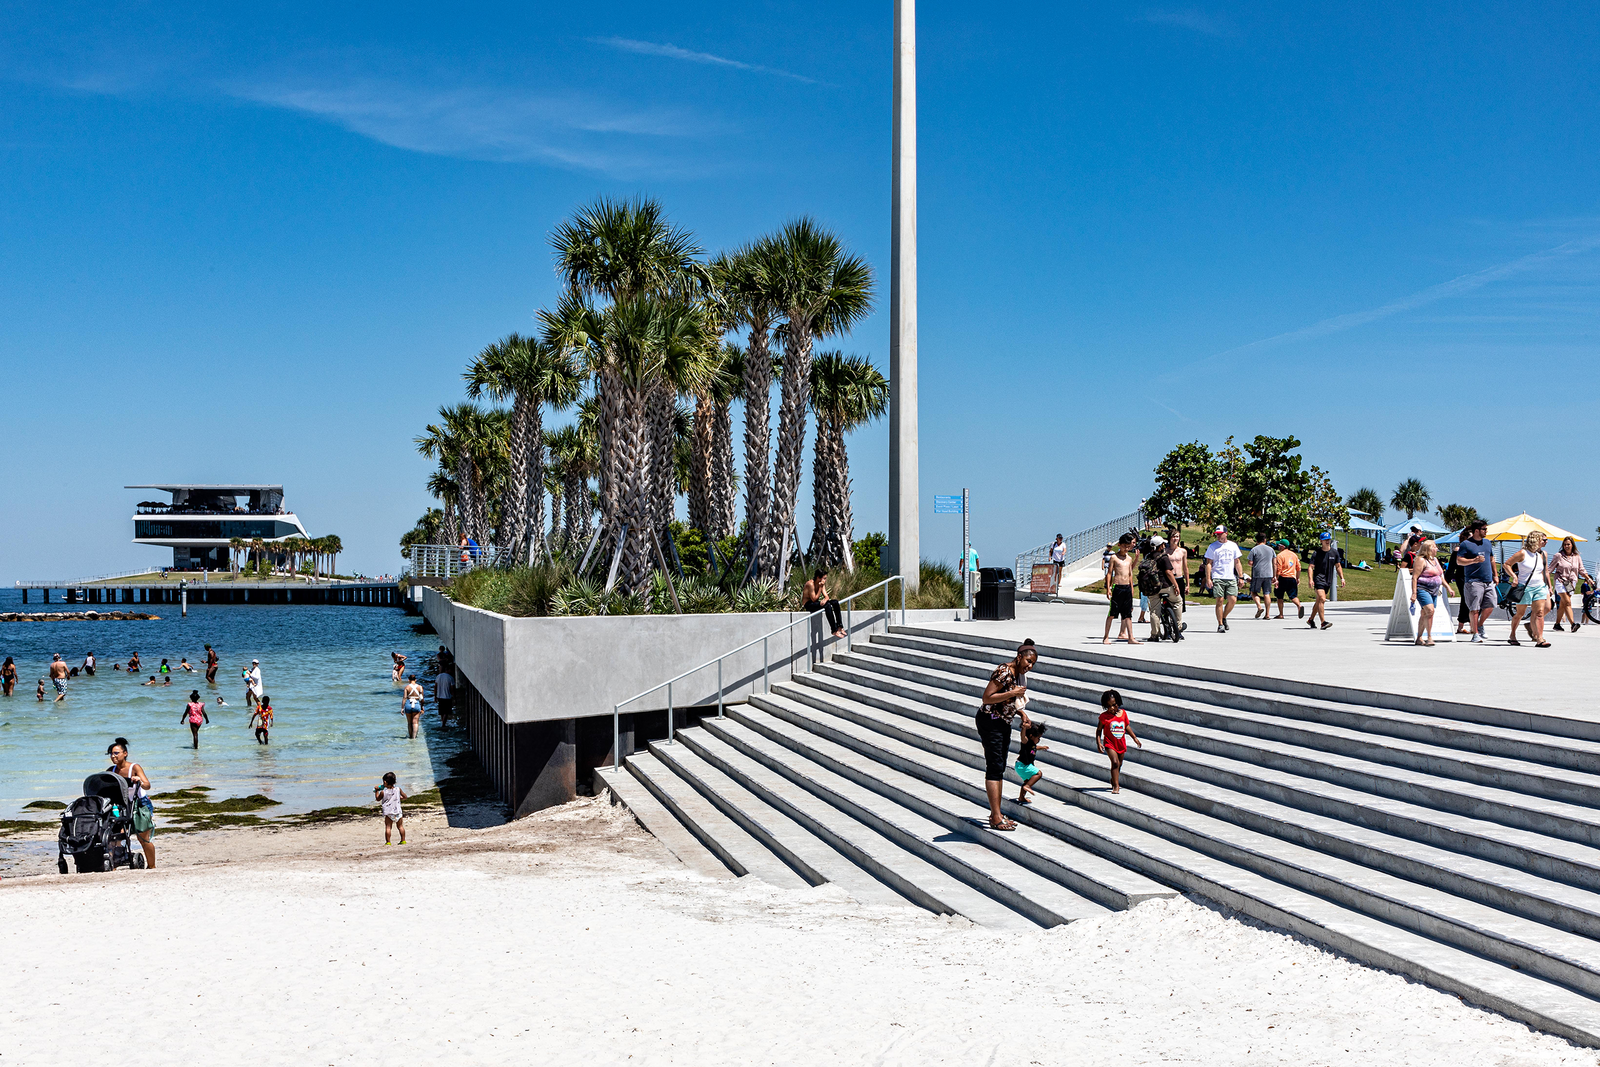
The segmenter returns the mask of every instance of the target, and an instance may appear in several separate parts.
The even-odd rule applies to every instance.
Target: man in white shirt
[[[1227,618],[1236,605],[1240,584],[1244,577],[1241,561],[1243,553],[1238,545],[1229,538],[1225,527],[1219,525],[1214,532],[1214,540],[1206,550],[1202,567],[1209,580],[1215,600],[1215,610],[1219,633],[1228,632]]]
[[[1050,551],[1050,560],[1054,567],[1054,574],[1055,584],[1058,589],[1066,558],[1066,547],[1062,533],[1058,533]]]
[[[245,673],[246,689],[246,706],[255,707],[263,690],[262,674],[259,664],[259,660],[252,660],[252,667]]]

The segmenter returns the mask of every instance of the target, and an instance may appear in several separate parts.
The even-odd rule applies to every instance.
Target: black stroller
[[[68,872],[67,856],[73,857],[76,872],[107,871],[123,866],[142,870],[146,865],[143,849],[136,844],[133,834],[133,807],[130,782],[126,779],[109,771],[89,775],[83,782],[83,795],[62,812],[59,836],[58,870],[63,874]]]

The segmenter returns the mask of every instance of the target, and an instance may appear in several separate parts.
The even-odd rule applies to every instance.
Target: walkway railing
[[[410,546],[411,552],[409,575],[418,578],[435,578],[448,579],[472,569],[499,565],[505,554],[505,549],[500,546],[486,545],[466,550],[460,546],[419,544]]]
[[[714,665],[717,669],[717,718],[723,718],[726,689],[723,668],[723,661],[760,643],[763,651],[762,683],[764,692],[770,692],[770,640],[802,624],[811,625],[825,614],[819,611],[803,616],[660,684],[614,705],[613,720],[613,770],[620,769],[622,760],[620,745],[620,714],[621,708],[665,689],[667,693],[667,742],[672,743],[674,735],[674,717],[673,684]],[[905,585],[903,576],[894,575],[874,585],[850,595],[842,600],[845,616],[845,642],[847,652],[853,645],[853,601],[879,589],[883,591],[883,614],[887,620],[890,610],[890,586],[899,582],[901,625],[905,622]],[[808,671],[812,660],[809,647],[806,662]]]
[[[101,582],[160,573],[162,568],[146,568],[136,570],[65,580],[20,580],[13,582],[16,588],[33,588],[68,589]]]
[[[1145,519],[1142,507],[1134,512],[1069,536],[1065,540],[1066,549],[1065,562],[1069,565],[1102,550],[1106,543],[1115,542],[1118,537],[1130,529],[1142,529]],[[1019,589],[1026,588],[1031,576],[1033,564],[1051,562],[1050,553],[1054,546],[1052,542],[1016,556],[1015,576]]]

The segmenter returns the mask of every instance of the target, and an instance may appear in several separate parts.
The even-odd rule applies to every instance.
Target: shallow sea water
[[[69,801],[80,795],[83,778],[108,766],[104,749],[117,735],[129,738],[132,758],[143,766],[156,792],[209,785],[213,801],[259,793],[282,803],[259,814],[270,816],[369,802],[383,772],[393,770],[408,793],[426,791],[451,773],[444,762],[467,747],[464,730],[440,728],[433,712],[431,659],[438,641],[415,631],[420,619],[395,608],[298,605],[192,605],[185,620],[176,604],[138,607],[163,617],[157,621],[0,622],[0,657],[13,656],[20,672],[16,693],[0,700],[0,818],[53,817],[53,812],[22,811],[31,800]],[[417,740],[407,740],[399,686],[390,682],[390,651],[400,651],[428,688],[427,710]],[[258,658],[275,713],[270,746],[255,742],[240,673]],[[56,703],[48,681],[44,703],[34,697],[54,651],[75,667],[91,649],[99,662],[96,677],[70,679],[66,701]],[[193,688],[205,699],[212,723],[202,728],[197,752],[180,717]],[[0,611],[81,610],[83,606],[21,604],[20,591],[2,590]],[[215,686],[203,682],[204,645],[210,642],[222,659]],[[174,670],[170,689],[141,686],[165,656]],[[139,678],[110,669],[137,650],[144,666]],[[197,673],[176,670],[181,657],[187,657]]]

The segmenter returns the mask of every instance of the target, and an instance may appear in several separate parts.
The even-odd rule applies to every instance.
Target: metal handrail
[[[152,567],[143,569],[60,581],[48,580],[18,580],[13,583],[16,588],[28,587],[39,588],[43,587],[68,589],[98,582],[160,573],[161,568]]]
[[[622,757],[620,751],[620,708],[664,689],[667,690],[667,743],[672,743],[674,734],[674,708],[671,689],[674,684],[713,665],[717,666],[717,718],[723,718],[725,688],[722,665],[725,659],[761,643],[763,650],[763,686],[765,692],[770,692],[770,665],[769,642],[772,637],[785,633],[801,623],[809,624],[816,612],[809,613],[700,665],[614,705],[613,716],[613,770],[620,770]],[[880,582],[847,596],[842,602],[847,613],[845,639],[847,652],[852,646],[853,600],[882,587],[884,596],[883,613],[887,616],[890,610],[888,589],[893,583],[900,582],[900,605],[901,625],[905,623],[905,578],[900,575],[893,575]]]

